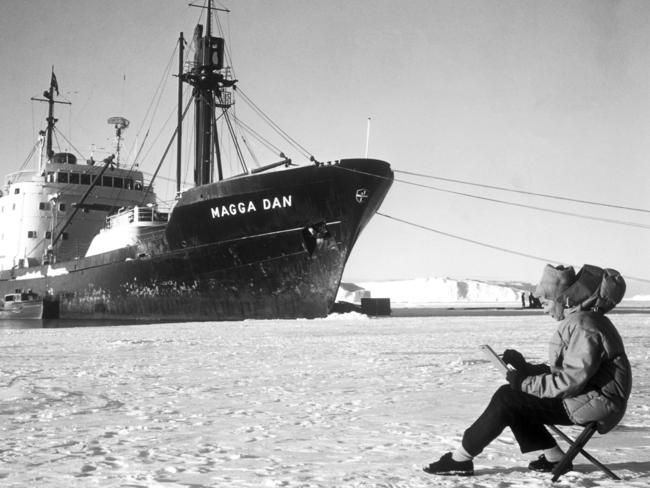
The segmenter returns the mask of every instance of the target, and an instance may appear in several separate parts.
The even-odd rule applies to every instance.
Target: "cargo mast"
[[[195,121],[195,154],[194,181],[197,186],[214,182],[214,164],[216,158],[217,174],[217,180],[223,179],[219,138],[216,129],[215,110],[220,107],[227,118],[226,110],[232,105],[231,93],[227,90],[235,85],[236,80],[229,79],[227,69],[224,65],[224,51],[225,43],[223,38],[212,36],[212,23],[211,19],[213,10],[224,10],[212,7],[212,0],[208,0],[207,7],[191,4],[193,6],[207,9],[205,36],[202,25],[197,25],[194,34],[194,42],[196,49],[194,60],[189,70],[182,75],[182,80],[194,87]]]

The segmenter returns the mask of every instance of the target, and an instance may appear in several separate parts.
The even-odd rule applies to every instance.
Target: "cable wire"
[[[432,232],[441,235],[491,249],[535,260],[553,264],[559,264],[563,262],[556,259],[547,258],[502,247],[463,237],[409,221],[379,212],[376,212],[376,214],[388,219],[395,221],[414,227]],[[641,278],[630,276],[623,276],[627,279],[646,283],[650,283],[650,279]]]
[[[251,135],[259,142],[272,152],[276,153],[278,156],[282,157],[283,151],[278,147],[271,143],[268,139],[264,138],[261,134],[245,123],[237,117],[233,115],[233,120],[246,131]]]
[[[442,231],[426,226],[388,215],[380,212],[376,212],[377,215],[418,228],[439,234],[448,237],[484,247],[519,256],[554,264],[561,264],[560,260],[537,256],[498,246],[489,244]]]
[[[572,198],[555,195],[534,192],[503,187],[472,182],[418,173],[400,170],[394,170],[395,173],[398,173],[425,178],[468,185],[497,190],[533,196],[537,196],[541,197],[592,205],[620,209],[639,212],[650,213],[650,209],[639,208],[619,205]]]
[[[590,220],[603,222],[621,225],[638,228],[650,229],[650,225],[601,217],[597,217],[576,213],[523,204],[512,202],[455,191],[442,188],[399,179],[394,179],[394,181],[414,186],[466,197],[522,208],[530,209],[550,213],[568,216]],[[341,169],[352,172],[381,178],[390,180],[392,179],[350,168],[337,167]]]
[[[83,159],[85,159],[82,152],[72,144],[72,142],[66,138],[66,136],[56,127],[54,127],[54,134],[61,137],[64,141],[68,143],[71,148]],[[58,138],[57,140],[57,145],[58,143]]]
[[[264,120],[282,137],[297,150],[302,153],[302,155],[308,158],[312,161],[316,161],[312,153],[294,139],[277,124],[256,105],[239,87],[236,87],[236,92],[240,94],[246,103]]]
[[[169,77],[174,59],[178,48],[178,43],[175,41],[175,46],[172,52],[154,93],[140,125],[135,135],[135,141],[137,142],[138,137],[141,133],[150,117],[149,127],[147,129],[143,140],[134,158],[133,157],[132,166],[137,165],[138,158],[147,139],[152,125],[159,108],[167,85],[165,82]],[[129,153],[132,153],[134,148],[135,143],[131,145]]]
[[[650,225],[640,223],[607,218],[590,216],[573,212],[569,212],[513,202],[510,202],[498,199],[470,194],[417,183],[404,180],[395,179],[395,181],[415,186],[442,192],[501,204],[540,211],[550,213],[568,216],[590,220],[616,224],[639,228],[650,229]]]
[[[449,233],[426,226],[388,215],[380,212],[376,212],[377,215],[418,228],[439,234],[448,237],[456,239],[476,245],[527,258],[549,263],[560,264],[560,260],[542,257],[490,244]],[[391,180],[391,178],[348,168],[344,168],[337,166],[338,168],[357,173],[368,175],[387,180]],[[623,278],[639,282],[650,283],[650,279],[626,275]],[[416,185],[420,187],[425,185]]]
[[[31,160],[40,145],[41,142],[39,138],[34,144],[28,155],[20,167],[19,166],[18,172],[22,171]]]

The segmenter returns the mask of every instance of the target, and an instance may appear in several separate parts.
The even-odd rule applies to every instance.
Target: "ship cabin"
[[[6,305],[14,303],[32,302],[40,300],[39,296],[31,291],[25,292],[18,291],[18,292],[7,294],[4,295],[4,304]]]
[[[85,255],[93,238],[104,226],[107,217],[122,207],[155,203],[155,194],[145,188],[142,171],[119,167],[104,168],[104,164],[91,159],[80,165],[75,155],[68,153],[57,153],[37,170],[17,171],[6,176],[0,194],[0,270],[29,267],[76,259]],[[91,191],[80,206],[80,201],[92,186]]]

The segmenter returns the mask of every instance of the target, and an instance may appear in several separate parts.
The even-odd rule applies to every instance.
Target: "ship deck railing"
[[[122,210],[106,219],[107,228],[111,228],[117,226],[134,223],[166,223],[168,220],[168,212],[159,212],[156,208],[150,207],[145,207],[135,206],[137,207]]]

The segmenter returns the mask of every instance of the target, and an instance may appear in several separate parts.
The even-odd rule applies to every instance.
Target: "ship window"
[[[28,231],[28,238],[36,238],[37,236],[37,232],[35,231]]]
[[[64,203],[60,203],[59,206],[59,210],[63,212],[67,211],[66,210],[66,204]]]
[[[113,182],[113,177],[109,176],[103,176],[101,186],[107,187],[111,187]]]
[[[58,182],[61,183],[68,183],[68,173],[63,172],[59,172],[58,174],[57,172]]]
[[[48,172],[47,174],[46,181],[51,183],[55,182],[55,173],[53,172]]]
[[[79,184],[80,180],[79,176],[81,176],[77,173],[70,173],[70,183],[75,184]]]
[[[61,239],[64,240],[68,240],[68,234],[67,232],[63,232],[61,235]]]
[[[45,237],[47,238],[45,239],[51,239],[52,235],[51,231],[46,231]]]
[[[117,188],[123,188],[123,183],[124,179],[119,177],[114,177],[113,180],[113,186]]]
[[[135,190],[141,191],[143,188],[142,182],[138,181],[136,181],[135,184]]]
[[[50,210],[50,203],[48,202],[40,202],[39,205],[39,210]]]
[[[133,180],[129,178],[126,178],[124,181],[124,188],[131,190],[133,187]]]
[[[81,177],[81,184],[88,185],[92,184],[91,183],[91,175],[87,174],[82,174]]]
[[[14,194],[19,194],[20,192],[20,188],[15,188],[14,190]]]

